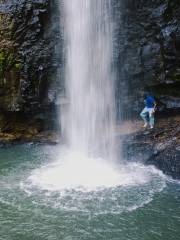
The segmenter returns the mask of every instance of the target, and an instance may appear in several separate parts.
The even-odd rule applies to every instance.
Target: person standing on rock
[[[154,125],[155,121],[154,116],[156,109],[156,102],[154,97],[149,94],[147,95],[146,96],[146,97],[144,101],[145,103],[145,107],[141,113],[140,114],[141,117],[144,121],[144,127],[146,128],[148,125],[149,124],[151,129],[155,128],[154,127]]]

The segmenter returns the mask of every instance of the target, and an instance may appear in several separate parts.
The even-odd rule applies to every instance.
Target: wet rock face
[[[153,165],[160,169],[166,174],[176,179],[180,179],[180,160],[179,162],[180,156],[180,116],[175,116],[177,117],[172,117],[164,119],[159,119],[156,127],[152,130],[147,130],[149,129],[139,131],[133,134],[127,135],[124,139],[123,146],[125,160],[126,159],[129,161],[138,161],[144,163],[148,165]]]
[[[32,118],[37,119],[39,114],[42,121],[48,121],[52,116],[50,112],[54,111],[55,92],[52,98],[49,97],[49,90],[52,90],[52,85],[54,85],[54,80],[53,76],[56,71],[58,66],[54,64],[53,59],[55,55],[55,49],[59,36],[59,15],[57,5],[55,0],[4,0],[0,0],[0,105],[2,118],[6,120],[7,113],[10,112],[14,113],[19,112],[23,121],[22,114],[26,115],[30,114]],[[0,121],[0,128],[3,129],[3,128]]]
[[[117,7],[121,8],[122,15],[120,21],[120,27],[116,37],[118,55],[117,60],[119,79],[117,86],[120,97],[120,99],[122,95],[123,109],[136,112],[140,110],[141,106],[143,92],[149,90],[158,98],[164,107],[169,108],[179,108],[180,96],[180,13],[180,6],[178,0],[154,0],[123,0],[120,6],[118,6],[118,1],[115,2]]]

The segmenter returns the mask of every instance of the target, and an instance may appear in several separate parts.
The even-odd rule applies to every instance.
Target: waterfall
[[[91,156],[99,156],[109,158],[114,158],[115,153],[114,148],[115,145],[113,136],[115,123],[115,113],[114,80],[112,68],[113,36],[113,24],[111,18],[111,0],[64,0],[62,5],[64,14],[64,37],[66,45],[65,48],[65,72],[66,92],[69,104],[66,110],[66,116],[63,123],[64,134],[70,147]]]
[[[114,129],[116,125],[115,118],[115,106],[113,54],[114,25],[112,19],[112,6],[113,0],[59,0],[61,4],[61,13],[63,13],[61,21],[64,31],[65,75],[67,103],[66,108],[63,104],[63,111],[61,112],[63,133],[67,143],[66,145],[59,145],[57,155],[54,162],[34,171],[28,179],[30,186],[36,186],[49,191],[60,191],[63,201],[67,203],[69,209],[73,205],[82,207],[87,200],[92,200],[95,205],[98,200],[100,207],[103,201],[105,206],[117,206],[117,210],[121,206],[120,195],[124,196],[124,190],[127,186],[135,190],[135,198],[132,197],[133,201],[138,195],[138,199],[136,207],[149,201],[147,184],[153,180],[155,175],[159,175],[154,169],[135,163],[125,164],[122,162],[117,164],[116,160],[115,141],[115,133]],[[145,186],[145,193],[137,195],[136,186]],[[110,205],[105,201],[109,196],[112,197]]]

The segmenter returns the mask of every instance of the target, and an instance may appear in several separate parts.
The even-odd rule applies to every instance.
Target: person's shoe
[[[146,122],[143,127],[146,128],[148,125]]]
[[[150,129],[153,129],[154,127],[155,126],[150,126]]]

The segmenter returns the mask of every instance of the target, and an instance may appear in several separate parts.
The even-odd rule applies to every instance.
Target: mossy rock
[[[0,48],[0,81],[1,85],[3,83],[3,79],[6,77],[7,73],[9,73],[10,70],[16,71],[20,71],[22,69],[22,65],[19,61],[18,57],[14,50],[15,49],[8,49]]]
[[[3,32],[5,35],[7,39],[8,36],[9,38],[11,34],[10,30],[11,31],[14,24],[14,22],[11,16],[9,15],[11,14],[5,13],[0,12],[0,31],[2,35]],[[4,37],[1,35],[0,38],[1,40],[1,37]],[[0,3],[1,5],[1,1]]]

